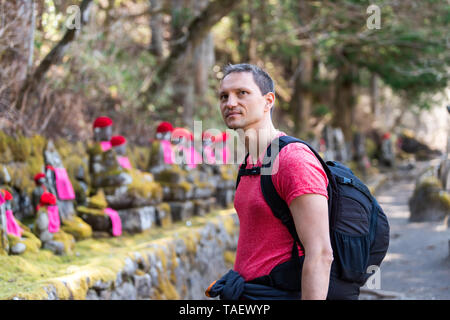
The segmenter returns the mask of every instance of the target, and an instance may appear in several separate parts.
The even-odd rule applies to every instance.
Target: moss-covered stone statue
[[[40,187],[38,182],[37,188],[47,185],[47,191],[55,195],[56,195],[58,208],[61,220],[61,228],[66,232],[73,235],[78,240],[86,239],[92,236],[92,228],[77,215],[74,204],[75,200],[75,193],[67,172],[64,166],[61,158],[52,141],[49,141],[44,151],[44,161],[46,166],[45,179]]]
[[[174,129],[171,123],[167,122],[162,122],[157,126],[156,132],[155,139],[151,139],[149,162],[148,167],[148,171],[154,174],[158,173],[166,169],[170,169],[173,164],[175,164],[175,157],[173,147],[171,141],[171,134]]]
[[[163,188],[163,199],[169,201],[181,201],[191,199],[194,193],[193,185],[187,182],[187,171],[183,169],[182,154],[177,164],[177,161],[175,153],[176,149],[171,143],[171,133],[174,130],[170,124],[166,122],[159,125],[157,134],[156,135],[157,139],[152,142],[151,149],[151,153],[149,167],[149,171],[153,173],[155,181],[159,182]],[[174,139],[176,144],[180,141],[178,139]]]
[[[227,132],[223,132],[220,134],[215,136],[214,142],[215,146],[216,163],[218,164],[215,168],[215,175],[218,176],[218,181],[216,189],[216,200],[219,205],[226,208],[233,205],[235,188],[235,184],[237,173],[237,166],[233,162],[232,155],[227,145],[228,137]]]
[[[107,194],[114,191],[114,189],[131,183],[131,176],[123,170],[117,160],[117,155],[110,142],[112,135],[112,120],[107,117],[98,117],[94,122],[93,126],[94,134],[94,143],[88,148],[89,160],[89,170],[91,177],[91,189],[92,194],[96,194],[99,188],[105,188],[105,193]]]
[[[438,221],[443,221],[446,217],[450,215],[450,194],[444,190],[441,183],[438,178],[433,175],[429,175],[423,174],[423,178],[419,178],[418,180],[413,194],[409,201],[410,215],[410,221],[413,222]]]
[[[395,163],[395,155],[394,146],[391,137],[391,133],[387,132],[383,134],[381,144],[380,160],[380,164],[381,164],[388,167],[394,167]]]
[[[11,194],[6,190],[0,190],[0,191],[4,196],[5,203],[4,204],[5,208],[4,213],[5,214],[7,239],[9,246],[9,253],[17,255],[25,252],[26,251],[33,252],[37,252],[41,246],[41,241],[32,233],[30,229],[14,217],[12,209],[12,202],[13,198]]]
[[[11,177],[7,168],[5,165],[0,164],[0,189],[2,189],[6,190],[13,195],[15,190],[11,187],[11,181],[12,183]],[[14,205],[13,203],[13,209],[14,209],[19,206],[16,204]]]
[[[70,254],[74,248],[75,242],[75,238],[70,234],[65,232],[60,228],[61,224],[58,209],[56,196],[48,192],[44,192],[41,197],[39,206],[33,230],[33,233],[38,236],[41,241],[43,249],[47,249],[58,255]]]
[[[86,205],[77,207],[77,210],[83,220],[90,224],[94,230],[93,233],[94,237],[98,238],[114,236],[120,236],[122,233],[122,222],[118,213],[114,210],[108,207],[104,193],[100,188],[96,195],[87,198]]]
[[[115,209],[119,209],[136,208],[155,205],[161,202],[163,197],[162,188],[159,183],[155,182],[152,173],[144,172],[132,167],[127,155],[127,140],[122,136],[113,136],[111,140],[112,149],[115,151],[117,160],[121,168],[125,173],[129,174],[131,178],[131,182],[125,186],[118,188],[112,193],[110,189],[106,188],[106,198],[109,205]]]

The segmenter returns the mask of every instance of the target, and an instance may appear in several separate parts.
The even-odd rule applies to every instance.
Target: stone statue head
[[[0,165],[0,185],[7,185],[11,182],[11,178],[7,169],[6,166],[2,165]]]
[[[49,165],[55,168],[60,168],[64,167],[60,156],[55,146],[54,145],[53,141],[49,140],[45,149],[44,150],[44,161],[46,165]]]
[[[110,141],[112,146],[118,155],[122,156],[126,156],[126,146],[127,142],[125,138],[122,136],[113,136]]]
[[[174,129],[171,123],[167,122],[161,122],[158,126],[156,130],[156,139],[161,140],[165,140],[170,141],[172,132]]]
[[[193,143],[193,136],[191,132],[188,129],[179,127],[174,129],[171,136],[171,142],[176,145],[182,145],[188,147]]]
[[[103,117],[99,117],[94,121],[93,125],[94,135],[94,141],[100,142],[101,141],[108,141],[111,139],[112,135],[112,127],[113,121],[108,117],[101,116]]]

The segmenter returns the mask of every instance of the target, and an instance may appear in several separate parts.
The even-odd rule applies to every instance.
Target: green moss
[[[157,206],[157,210],[161,212],[164,212],[165,216],[161,218],[161,227],[164,228],[168,228],[172,226],[172,222],[170,205],[168,203],[164,202]]]
[[[77,206],[76,211],[80,214],[100,215],[104,215],[104,209],[91,208],[83,206]]]
[[[61,227],[63,231],[70,234],[74,236],[77,241],[84,239],[90,238],[92,235],[92,227],[85,222],[78,216],[73,216],[70,220],[68,219],[64,221],[63,222]]]
[[[365,141],[365,147],[367,155],[370,159],[373,159],[377,157],[378,149],[377,151],[377,146],[376,142],[372,139],[370,138],[366,138]]]
[[[228,250],[227,250],[225,251],[224,252],[224,258],[225,262],[231,265],[234,265],[236,257],[236,252]]]
[[[229,181],[230,180],[236,180],[237,174],[237,172],[232,165],[220,165],[219,167],[219,171],[222,179],[225,180]]]
[[[103,190],[100,189],[94,196],[88,198],[87,203],[88,201],[88,206],[91,208],[101,209],[101,210],[105,209],[108,205]]]
[[[438,199],[439,197],[439,202],[441,202],[449,213],[450,211],[450,194],[448,192],[442,191],[439,194]]]
[[[9,140],[9,148],[11,151],[13,156],[13,160],[17,162],[25,162],[30,155],[32,149],[32,145],[29,139],[27,139],[24,135],[20,134],[16,135],[18,136],[13,137],[13,139]]]
[[[450,194],[443,190],[442,183],[437,177],[433,176],[429,176],[421,179],[417,185],[414,191],[413,198],[417,197],[420,194],[424,194],[429,199],[430,203],[438,204],[445,210],[450,211]]]
[[[148,233],[131,236],[124,235],[119,238],[87,239],[75,243],[72,255],[57,256],[47,250],[41,250],[37,252],[27,252],[19,256],[10,256],[0,255],[0,264],[2,268],[0,275],[0,284],[0,299],[11,299],[15,297],[34,300],[47,299],[48,295],[43,288],[50,287],[55,287],[59,299],[84,299],[88,289],[97,281],[114,282],[119,271],[123,269],[126,256],[135,259],[134,252],[140,253],[142,257],[147,257],[151,253],[156,254],[163,264],[165,271],[158,274],[160,285],[152,298],[167,299],[177,299],[181,297],[175,286],[176,280],[174,273],[177,263],[174,247],[173,239],[179,237],[198,243],[197,235],[207,223],[230,225],[230,229],[234,229],[233,220],[234,210],[220,210],[212,213],[207,217],[192,217],[192,227],[187,227],[184,222],[177,223],[170,229],[153,228]],[[190,251],[195,252],[193,243]],[[226,254],[231,260],[231,253]],[[181,294],[186,289],[182,288]],[[168,249],[163,251],[162,247]]]
[[[93,156],[102,154],[103,152],[101,146],[101,144],[97,142],[92,142],[88,147],[88,148],[87,152],[89,156]]]
[[[74,248],[75,242],[75,240],[73,236],[72,235],[65,232],[64,232],[61,228],[59,232],[53,233],[53,239],[56,241],[62,242],[64,245],[64,252],[67,254],[72,254]]]
[[[11,150],[9,147],[10,142],[11,138],[2,131],[0,131],[0,155],[1,153],[0,162],[6,164],[12,161],[13,161],[13,155]]]
[[[147,166],[147,170],[149,170],[153,167],[157,165],[159,161],[158,156],[159,158],[159,152],[161,145],[159,141],[160,140],[154,140],[151,145],[150,148],[150,153],[148,157],[149,158]]]
[[[143,198],[147,198],[162,199],[162,193],[163,193],[161,185],[158,183],[153,181],[153,176],[149,173],[144,173],[135,169],[131,169],[127,171],[129,172],[132,178],[132,182],[128,186],[129,191],[138,195]]]
[[[149,155],[148,148],[144,147],[134,146],[128,146],[128,149],[129,159],[134,168],[136,168],[142,171],[148,171]]]
[[[11,179],[11,185],[17,188],[26,192],[27,193],[31,193],[35,186],[33,178],[34,174],[38,172],[33,173],[27,163],[14,163],[14,165],[7,166],[7,169],[10,175]]]

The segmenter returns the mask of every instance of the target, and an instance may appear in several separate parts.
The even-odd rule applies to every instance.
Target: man
[[[330,269],[333,258],[329,235],[327,177],[319,161],[305,145],[293,142],[281,150],[275,161],[274,167],[278,166],[278,170],[272,176],[272,181],[278,193],[288,205],[295,223],[295,228],[303,247],[298,247],[299,256],[305,255],[301,272],[301,291],[297,294],[285,296],[286,299],[326,299],[329,285]],[[268,74],[256,66],[247,64],[227,65],[219,88],[220,110],[227,128],[244,132],[245,147],[249,155],[246,169],[255,165],[260,167],[267,148],[273,139],[285,134],[274,127],[271,116],[275,101],[275,93],[273,81]],[[242,176],[235,195],[235,207],[241,224],[234,269],[248,284],[267,275],[277,266],[289,260],[293,251],[292,238],[288,230],[273,214],[263,197],[260,186],[260,175]],[[207,291],[216,288],[213,283]],[[273,295],[283,294],[279,291]]]

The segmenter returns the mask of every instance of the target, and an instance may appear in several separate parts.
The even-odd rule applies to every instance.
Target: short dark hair
[[[275,95],[275,87],[274,82],[267,72],[266,72],[257,66],[251,64],[244,63],[240,64],[229,64],[223,68],[223,78],[224,78],[231,73],[240,72],[249,72],[253,75],[253,79],[263,95],[267,94],[269,92],[273,92]]]

